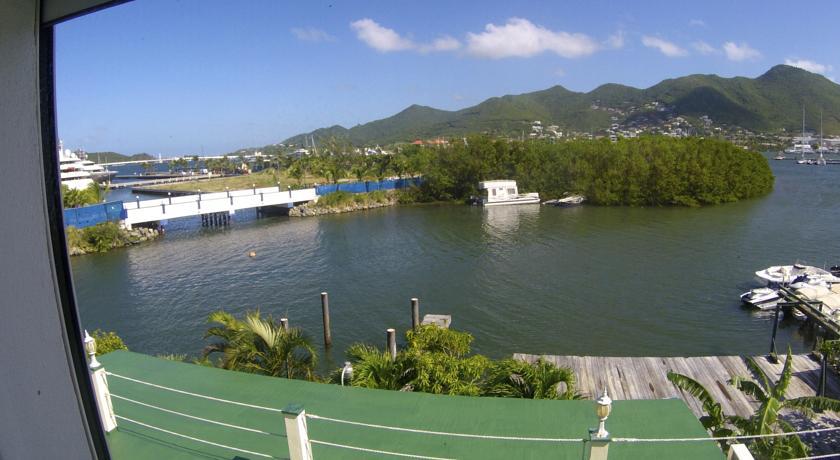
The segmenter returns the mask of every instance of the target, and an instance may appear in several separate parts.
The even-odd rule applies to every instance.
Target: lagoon
[[[615,356],[676,356],[767,353],[773,316],[742,308],[737,295],[754,286],[753,272],[768,266],[802,261],[817,266],[840,264],[840,166],[800,166],[791,161],[770,161],[776,178],[775,190],[766,197],[707,208],[639,208],[586,206],[568,209],[534,206],[483,208],[458,205],[417,205],[311,218],[270,217],[257,220],[253,212],[238,214],[229,229],[201,228],[198,218],[171,223],[164,238],[149,244],[71,259],[81,321],[86,328],[116,331],[133,351],[151,354],[201,352],[207,314],[220,307],[237,314],[255,308],[277,317],[286,316],[321,344],[320,291],[330,292],[334,347],[325,355],[327,363],[343,362],[343,349],[359,340],[382,346],[388,326],[397,328],[399,337],[410,325],[409,298],[421,298],[421,313],[453,314],[453,327],[475,335],[474,351],[501,358],[515,352]],[[784,321],[777,341],[781,350],[789,343],[796,352],[810,348],[812,338],[797,320]]]

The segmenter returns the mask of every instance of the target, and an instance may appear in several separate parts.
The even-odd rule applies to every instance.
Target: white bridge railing
[[[124,202],[123,207],[126,212],[126,217],[123,222],[127,227],[140,223],[151,222],[212,213],[227,212],[231,214],[238,210],[267,206],[287,205],[315,200],[317,196],[314,188],[295,190],[283,190],[276,186],[263,188],[252,188],[232,191],[208,193],[202,193],[180,196],[173,196],[161,199],[128,201]]]

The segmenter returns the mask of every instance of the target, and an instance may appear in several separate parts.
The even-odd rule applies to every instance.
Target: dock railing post
[[[774,321],[771,339],[769,360],[774,363],[778,363],[778,360],[776,346],[776,339],[781,307],[779,303],[776,304]]]
[[[311,445],[309,441],[306,420],[306,415],[302,406],[291,404],[282,409],[284,417],[286,437],[287,437],[289,456],[290,460],[312,460],[312,456]]]
[[[324,341],[325,347],[330,347],[332,342],[331,336],[330,317],[328,292],[323,292],[319,295],[321,296],[322,312],[323,319],[324,337]]]
[[[167,192],[168,198],[168,204],[172,205],[172,200],[171,196],[172,196],[171,192]]]
[[[419,303],[419,298],[411,298],[410,303],[411,301],[412,323],[412,329],[416,330],[420,326]]]
[[[824,349],[821,354],[820,372],[818,390],[818,396],[825,397],[825,392],[827,376],[827,354]]]
[[[386,331],[386,337],[387,345],[390,357],[392,361],[395,361],[397,354],[395,328],[388,328]]]

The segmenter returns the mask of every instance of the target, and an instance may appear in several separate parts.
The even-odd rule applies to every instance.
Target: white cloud
[[[450,36],[446,35],[436,39],[430,44],[418,45],[417,50],[423,53],[445,51],[455,51],[461,47],[460,41]]]
[[[554,72],[554,75],[558,77],[562,77],[566,75],[566,74],[565,70],[561,68],[557,68]]]
[[[606,46],[610,48],[617,49],[623,48],[625,43],[625,34],[623,30],[619,30],[614,34],[610,35],[605,42]]]
[[[307,27],[305,28],[292,28],[291,31],[293,35],[300,40],[314,42],[328,42],[335,41],[335,37],[322,30],[311,27]]]
[[[666,56],[671,57],[680,57],[688,55],[688,51],[671,42],[657,37],[649,36],[642,36],[642,42],[644,46],[657,49]]]
[[[786,65],[794,66],[813,73],[824,74],[833,70],[833,66],[817,63],[817,62],[805,59],[786,59],[785,62]]]
[[[723,49],[728,59],[734,61],[754,60],[761,57],[761,53],[744,42],[737,44],[734,42],[727,42],[723,44]]]
[[[530,57],[548,51],[567,58],[575,58],[590,55],[597,51],[599,47],[597,43],[585,34],[560,31],[556,32],[534,24],[523,18],[511,18],[503,25],[487,24],[483,33],[467,33],[467,50],[474,56],[496,59],[512,57]]]
[[[412,41],[402,37],[394,30],[382,26],[369,18],[365,18],[351,23],[351,28],[355,30],[358,38],[369,46],[381,52],[389,52],[413,49],[416,45]]]
[[[720,51],[707,43],[701,40],[692,43],[692,46],[699,54],[704,55],[716,54],[720,52]]]
[[[691,26],[700,27],[705,27],[706,25],[706,23],[701,19],[691,19],[689,22],[690,27]]]

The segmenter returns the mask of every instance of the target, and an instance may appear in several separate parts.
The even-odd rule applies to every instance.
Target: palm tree
[[[259,311],[246,312],[243,321],[228,313],[220,310],[209,314],[208,322],[221,325],[209,328],[204,337],[218,339],[203,350],[205,358],[214,353],[222,353],[220,366],[227,369],[280,377],[312,380],[317,358],[314,348],[299,328],[284,329],[270,317],[261,317]]]
[[[518,360],[506,359],[494,364],[489,371],[486,394],[491,396],[510,397],[533,399],[580,399],[580,395],[575,392],[575,375],[571,369],[557,366],[541,358],[534,364]]]
[[[784,410],[797,412],[811,419],[816,412],[827,410],[840,411],[840,400],[817,396],[811,396],[789,399],[785,397],[792,375],[792,354],[789,347],[786,360],[779,379],[774,383],[752,358],[747,358],[747,367],[758,377],[759,382],[744,377],[735,377],[729,382],[737,389],[758,401],[760,405],[754,414],[748,418],[723,415],[720,406],[700,384],[684,375],[672,373],[668,374],[668,379],[678,387],[696,396],[703,404],[704,410],[709,414],[704,426],[721,435],[735,434],[750,435],[763,435],[775,433],[797,431],[794,426],[779,417],[780,412]],[[797,435],[761,438],[751,441],[750,450],[761,458],[789,458],[804,457],[808,455],[808,448]]]

